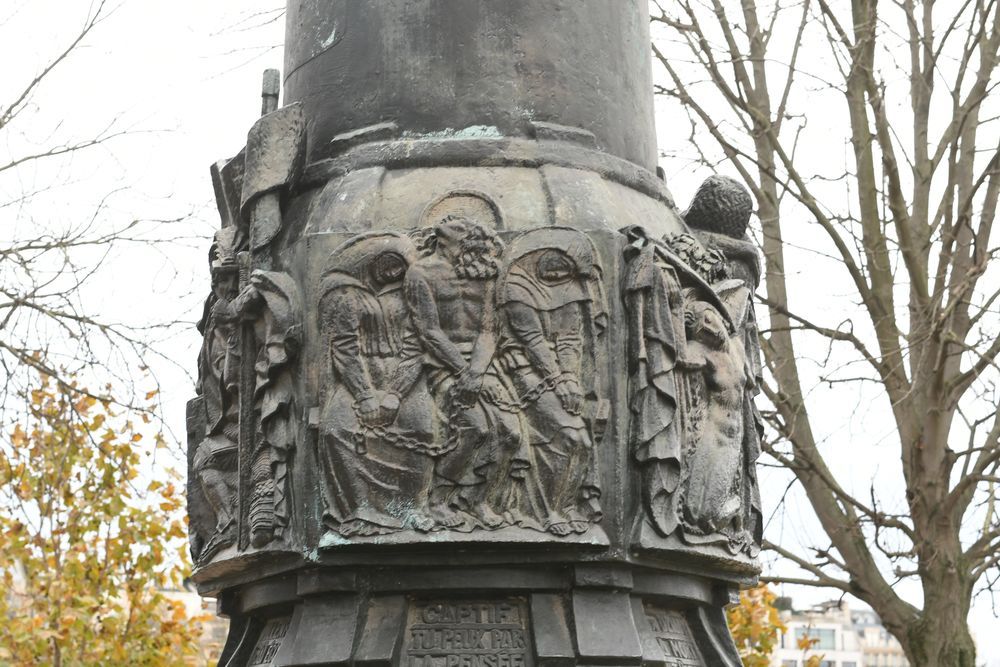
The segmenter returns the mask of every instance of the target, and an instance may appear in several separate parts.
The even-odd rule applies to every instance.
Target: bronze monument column
[[[282,107],[275,74],[266,74],[263,113],[238,155],[211,167],[222,221],[210,254],[211,289],[201,322],[198,396],[189,403],[189,508],[196,583],[232,621],[222,665],[375,665],[417,667],[527,667],[535,665],[740,665],[722,613],[740,585],[756,580],[762,519],[754,468],[762,429],[753,401],[761,374],[751,296],[759,277],[758,258],[745,233],[752,206],[748,193],[729,179],[709,178],[682,214],[657,173],[647,14],[645,0],[289,0]]]

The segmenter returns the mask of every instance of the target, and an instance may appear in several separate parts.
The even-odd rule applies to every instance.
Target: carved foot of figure
[[[251,528],[250,543],[254,548],[261,548],[271,542],[274,536],[273,526],[268,525],[256,525]]]
[[[438,524],[435,520],[426,514],[422,513],[414,513],[408,523],[413,529],[422,532],[429,532]]]
[[[472,508],[472,513],[483,526],[488,529],[495,529],[505,525],[506,522],[503,516],[497,513],[485,503],[481,503]]]
[[[571,522],[567,521],[565,517],[557,514],[552,514],[549,517],[545,527],[546,531],[554,535],[561,537],[571,534],[573,530],[571,526]]]
[[[273,481],[269,478],[254,481],[253,494],[250,503],[249,519],[250,527],[250,544],[255,548],[260,548],[271,542],[275,536],[275,519]],[[259,476],[269,469],[263,456],[258,455],[254,473]]]
[[[586,533],[590,528],[591,522],[580,515],[580,513],[575,511],[567,512],[569,527],[573,533],[582,534]]]
[[[720,510],[720,523],[732,523],[737,530],[742,530],[741,502],[739,498],[735,497],[731,497],[724,504]]]
[[[673,533],[677,528],[680,522],[680,516],[675,504],[676,495],[668,493],[656,493],[649,501],[649,514],[657,531],[663,536],[667,536]]]
[[[345,538],[356,537],[362,537],[376,535],[386,531],[384,528],[376,524],[358,519],[343,522],[338,528],[338,532]]]
[[[438,505],[431,508],[431,515],[435,524],[439,528],[457,530],[466,530],[471,529],[468,525],[468,520],[464,514],[444,505]]]

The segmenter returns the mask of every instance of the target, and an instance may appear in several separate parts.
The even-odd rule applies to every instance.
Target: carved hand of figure
[[[504,390],[502,386],[496,378],[491,377],[487,377],[483,383],[480,394],[490,403],[497,404],[506,398]]]
[[[556,385],[554,390],[562,405],[568,412],[575,415],[581,412],[583,399],[582,390],[577,381],[573,378],[564,376]]]
[[[212,305],[212,315],[218,322],[229,323],[233,323],[237,321],[239,317],[235,310],[231,301],[219,299]]]
[[[260,297],[260,294],[256,286],[259,282],[259,277],[251,277],[251,282],[243,288],[237,297],[234,302],[234,307],[242,319],[247,320],[252,320],[256,318],[257,312],[256,305]]]
[[[459,375],[454,386],[455,396],[459,403],[465,406],[472,406],[478,399],[484,382],[485,374],[474,371],[472,368],[467,366]]]
[[[400,399],[398,395],[393,393],[385,393],[382,398],[380,404],[379,414],[380,423],[386,426],[390,425],[395,421],[400,405]]]
[[[373,427],[381,424],[380,415],[380,401],[377,396],[373,395],[359,401],[357,404],[357,415],[363,426]]]

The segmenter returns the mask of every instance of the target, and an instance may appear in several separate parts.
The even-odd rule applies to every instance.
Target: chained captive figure
[[[496,528],[510,522],[504,514],[514,501],[516,476],[522,476],[528,462],[518,455],[520,437],[518,415],[500,407],[511,402],[510,393],[501,381],[495,367],[496,327],[494,304],[499,255],[504,247],[496,234],[462,216],[449,215],[441,219],[425,233],[421,246],[424,256],[410,267],[404,279],[404,292],[414,326],[427,353],[427,383],[436,405],[446,449],[437,459],[430,494],[430,513],[440,527],[469,531],[476,527]]]
[[[433,406],[421,376],[422,354],[402,298],[402,278],[415,251],[408,237],[391,233],[371,233],[349,241],[334,251],[321,286],[319,313],[325,329],[330,332],[328,351],[335,388],[325,401],[320,424],[320,463],[324,470],[324,525],[343,537],[375,535],[407,527],[428,531],[435,525],[425,512],[427,483],[432,463],[433,444],[432,423]]]
[[[539,528],[558,536],[586,532],[600,516],[599,491],[592,462],[594,445],[585,418],[584,376],[593,374],[593,341],[601,333],[606,320],[599,280],[601,271],[592,242],[585,236],[567,228],[547,228],[529,231],[513,241],[506,254],[509,262],[500,280],[498,303],[506,318],[499,359],[518,393],[526,424],[525,437],[532,450],[532,474],[527,477],[524,526],[529,526],[533,518],[541,522]]]

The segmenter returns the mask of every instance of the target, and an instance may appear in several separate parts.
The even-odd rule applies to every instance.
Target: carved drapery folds
[[[402,279],[416,256],[416,249],[408,237],[394,233],[371,233],[353,238],[332,252],[321,283],[319,305],[329,383],[320,418],[318,451],[322,469],[324,496],[323,525],[345,537],[376,534],[410,527],[427,531],[433,524],[428,514],[426,485],[432,466],[435,443],[432,419],[432,403],[426,384],[420,347],[403,298]]]
[[[258,548],[285,534],[290,516],[288,464],[296,445],[297,431],[294,373],[301,344],[301,299],[297,285],[286,273],[255,270],[237,292],[237,267],[216,256],[235,259],[235,252],[218,250],[235,237],[228,228],[218,233],[212,260],[213,293],[208,297],[200,327],[204,337],[199,359],[198,398],[189,403],[189,492],[194,498],[191,527],[192,552],[196,562],[209,560],[221,549],[232,545],[238,536],[240,523],[246,522],[249,539]],[[244,411],[252,420],[252,439],[244,439],[240,427]],[[241,406],[241,396],[250,395],[252,412]],[[248,364],[253,373],[252,382],[246,382]]]
[[[544,228],[525,232],[512,241],[505,255],[505,262],[496,296],[503,320],[499,357],[501,365],[514,388],[523,418],[523,438],[528,443],[532,470],[526,490],[524,512],[551,534],[585,533],[601,515],[599,503],[600,490],[594,463],[595,433],[602,433],[607,401],[595,393],[594,384],[598,344],[607,325],[607,318],[601,268],[595,247],[587,236],[567,228]]]
[[[242,320],[250,323],[256,353],[253,359],[253,440],[247,452],[249,461],[247,516],[251,543],[259,548],[276,538],[282,538],[288,526],[290,513],[288,467],[289,460],[296,447],[297,428],[294,374],[301,344],[301,299],[297,285],[286,273],[259,270],[252,273],[249,282],[234,302],[235,311]]]
[[[516,527],[562,536],[587,532],[600,515],[594,456],[595,414],[607,412],[594,390],[595,347],[606,320],[600,265],[592,241],[576,230],[557,228],[529,231],[513,238],[506,248],[494,230],[497,221],[476,219],[468,214],[449,212],[430,217],[429,225],[408,235],[396,232],[360,234],[332,251],[319,290],[319,317],[329,369],[319,424],[319,454],[324,482],[324,547],[344,540],[405,530],[466,532]]]
[[[301,166],[304,129],[300,106],[292,105],[263,116],[250,132],[247,148],[235,158],[213,165],[212,174],[223,228],[216,234],[210,255],[212,287],[199,328],[204,337],[199,360],[198,397],[189,403],[189,505],[192,554],[197,564],[211,561],[223,548],[262,548],[273,542],[288,544],[291,488],[289,470],[300,427],[295,385],[302,342],[302,301],[299,285],[289,274],[272,270],[275,251],[273,242],[282,229],[280,194],[295,181]]]
[[[199,328],[205,337],[199,359],[199,396],[189,407],[193,552],[199,565],[253,550],[334,549],[343,545],[485,537],[500,530],[505,541],[580,540],[606,545],[602,491],[614,488],[614,504],[639,503],[630,538],[638,550],[714,549],[752,559],[760,546],[761,514],[754,464],[760,452],[761,419],[753,403],[762,375],[751,296],[760,275],[756,251],[744,234],[750,204],[730,182],[715,179],[704,185],[687,213],[688,228],[654,239],[639,224],[615,232],[589,232],[553,225],[508,232],[495,204],[482,194],[458,190],[426,201],[419,228],[313,235],[307,272],[271,270],[283,261],[271,246],[282,238],[280,207],[240,214],[237,201],[229,224],[217,236],[211,256],[212,290]],[[250,224],[256,216],[274,214],[280,223]],[[257,246],[255,229],[267,228],[268,242]]]
[[[190,504],[198,513],[192,513],[190,524],[192,557],[196,562],[209,559],[221,549],[234,543],[237,531],[236,502],[238,489],[237,474],[237,451],[239,439],[239,376],[240,368],[238,322],[232,304],[238,292],[238,268],[234,245],[234,229],[221,229],[215,236],[209,256],[212,291],[206,300],[198,328],[203,337],[198,359],[197,397],[188,404],[190,455],[189,497],[196,501]]]
[[[212,289],[204,312],[197,398],[189,403],[189,509],[195,566],[191,579],[232,619],[223,664],[284,665],[739,665],[739,656],[726,630],[723,604],[759,574],[760,504],[753,466],[760,448],[760,418],[753,405],[761,373],[751,299],[759,271],[746,228],[751,198],[727,179],[709,179],[682,216],[657,167],[648,50],[648,12],[642,0],[569,1],[301,0],[288,4],[286,72],[265,72],[262,113],[239,154],[211,169],[223,225],[212,256]]]
[[[702,185],[684,217],[693,233],[672,234],[658,240],[648,238],[640,227],[623,230],[631,242],[624,289],[629,322],[630,407],[632,411],[631,438],[635,459],[639,466],[644,515],[637,519],[640,545],[652,548],[665,546],[667,538],[678,537],[688,545],[722,545],[731,552],[755,556],[760,547],[762,524],[755,466],[764,428],[753,402],[761,382],[761,362],[751,296],[760,276],[756,250],[745,234],[753,203],[743,187],[730,179],[712,177]]]

